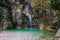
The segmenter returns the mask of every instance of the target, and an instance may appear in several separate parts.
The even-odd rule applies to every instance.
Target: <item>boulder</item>
[[[55,36],[55,40],[60,40],[60,30],[59,28]]]

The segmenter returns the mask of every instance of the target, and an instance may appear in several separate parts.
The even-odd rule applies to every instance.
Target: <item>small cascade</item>
[[[32,26],[32,18],[30,13],[30,9],[29,4],[26,4],[25,8],[26,6],[26,13],[29,18],[29,21],[30,29],[34,28]]]

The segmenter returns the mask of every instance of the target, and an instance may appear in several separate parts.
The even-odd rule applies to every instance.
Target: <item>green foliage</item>
[[[51,7],[56,10],[60,10],[60,0],[52,0],[51,3]]]

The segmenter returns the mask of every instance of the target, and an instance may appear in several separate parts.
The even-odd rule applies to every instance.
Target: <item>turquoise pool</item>
[[[56,32],[46,31],[47,30],[33,29],[31,30],[31,29],[18,29],[18,30],[16,29],[15,30],[6,30],[6,31],[0,31],[0,34],[1,36],[0,37],[3,35],[3,37],[5,37],[6,38],[6,40],[10,40],[8,38],[10,38],[12,40],[14,39],[14,40],[53,40],[56,33]],[[7,38],[7,37],[9,37]],[[3,38],[2,38],[3,39]]]
[[[55,32],[45,30],[35,29],[29,30],[31,29],[16,29],[14,30],[5,30],[8,32],[18,32],[29,33],[35,33],[41,35],[45,35],[50,36],[48,35],[53,36],[57,33]]]

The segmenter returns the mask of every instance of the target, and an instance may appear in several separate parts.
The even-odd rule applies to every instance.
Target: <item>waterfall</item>
[[[26,7],[26,13],[29,18],[29,22],[30,28],[34,28],[32,26],[32,18],[30,12],[29,4],[27,4]]]
[[[14,24],[15,25],[16,25],[16,21],[15,12],[14,5],[11,5],[12,15],[12,20]]]

